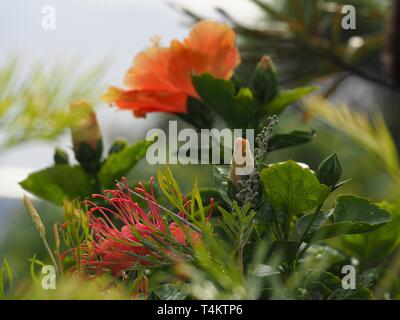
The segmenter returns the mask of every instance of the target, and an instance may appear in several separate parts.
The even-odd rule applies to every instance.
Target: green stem
[[[51,249],[47,242],[46,238],[43,237],[42,239],[47,250],[49,254],[53,264],[55,268],[57,273],[59,273],[59,268],[55,258]]]
[[[321,203],[316,209],[312,217],[307,226],[300,239],[297,250],[298,252],[300,248],[302,243],[306,241],[305,240],[309,231],[311,228],[315,220],[323,205],[323,203]]]
[[[284,240],[288,240],[289,239],[290,223],[291,219],[291,215],[290,212],[287,216],[287,218],[285,222],[284,239]]]

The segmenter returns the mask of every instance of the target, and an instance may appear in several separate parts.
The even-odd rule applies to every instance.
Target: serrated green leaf
[[[345,195],[338,198],[336,206],[333,213],[334,223],[320,227],[320,228],[309,234],[308,240],[315,241],[326,239],[345,234],[357,234],[372,231],[380,228],[388,223],[391,219],[391,215],[388,211],[373,204],[367,199],[361,198],[351,195]]]
[[[310,210],[320,204],[325,198],[329,191],[328,187],[320,183],[311,170],[302,167],[294,161],[290,160],[281,164],[275,164],[261,171],[261,179],[267,198],[273,206],[280,209],[289,214],[296,214]]]
[[[70,199],[74,199],[76,198],[83,199],[91,195],[95,190],[95,180],[87,174],[80,166],[57,165],[40,171],[32,173],[24,180],[20,184],[25,190],[30,192],[38,197],[54,203],[58,205],[62,205],[65,198]]]
[[[103,187],[107,188],[111,187],[115,185],[115,180],[120,178],[128,174],[131,169],[135,166],[138,161],[144,157],[148,148],[154,141],[148,141],[144,140],[135,143],[128,147],[123,148],[120,152],[113,153],[106,159],[101,168],[99,174],[99,178],[100,182]]]
[[[377,229],[386,224],[391,220],[391,214],[386,210],[372,203],[367,199],[358,197],[351,195],[344,195],[339,197],[333,214],[335,223],[350,221],[353,223],[350,233],[359,233],[366,232]]]

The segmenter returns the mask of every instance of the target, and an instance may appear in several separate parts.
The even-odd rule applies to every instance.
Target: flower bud
[[[77,113],[80,117],[71,127],[71,132],[74,152],[77,160],[88,172],[96,172],[100,166],[100,162],[103,150],[103,143],[100,129],[98,124],[96,115],[90,103],[82,101],[78,101],[70,105],[71,112]]]
[[[112,153],[117,153],[121,151],[126,147],[128,146],[128,142],[124,139],[120,138],[122,139],[116,139],[113,143],[109,150],[109,155],[114,154]]]
[[[247,139],[241,138],[237,138],[234,144],[233,153],[231,161],[229,175],[229,180],[234,184],[232,185],[237,186],[241,176],[245,175],[249,175],[253,172],[254,168],[254,160],[251,152],[249,143]]]
[[[318,180],[322,183],[330,187],[334,187],[336,185],[340,178],[342,174],[342,168],[336,153],[334,153],[321,162],[318,168],[317,173]]]
[[[69,164],[69,158],[67,153],[62,149],[58,147],[55,150],[54,157],[54,161],[56,165],[58,165]]]
[[[252,78],[252,86],[254,94],[256,98],[259,102],[264,103],[269,102],[278,92],[278,82],[276,70],[272,61],[269,56],[263,56],[260,61],[257,65],[253,73]]]

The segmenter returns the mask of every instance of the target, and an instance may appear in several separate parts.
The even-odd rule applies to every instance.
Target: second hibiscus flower
[[[136,56],[132,66],[125,75],[124,83],[128,89],[124,90],[112,86],[103,97],[105,101],[122,109],[131,109],[136,117],[143,117],[149,112],[186,113],[187,97],[199,98],[191,79],[192,74],[199,75],[208,73],[217,78],[228,79],[233,75],[233,71],[241,61],[236,44],[236,34],[228,25],[210,21],[201,21],[195,25],[187,38],[183,41],[173,40],[169,47],[163,47],[157,42],[150,48]]]

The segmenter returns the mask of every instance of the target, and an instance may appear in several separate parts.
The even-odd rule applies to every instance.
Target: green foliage
[[[400,216],[398,208],[394,205],[386,203],[380,203],[379,206],[391,212],[392,216],[391,221],[386,225],[378,230],[358,235],[346,235],[332,241],[331,245],[352,256],[359,260],[362,268],[377,267],[385,263],[387,257],[391,256],[395,250],[400,244],[400,238],[398,232],[400,225]]]
[[[298,88],[290,90],[283,90],[279,92],[275,97],[262,107],[262,112],[265,112],[270,115],[275,114],[279,114],[285,110],[285,108],[291,105],[310,93],[316,91],[320,87],[312,86],[310,87]]]
[[[143,141],[139,141],[135,143],[128,147],[124,147],[118,151],[116,150],[106,159],[102,165],[98,175],[101,185],[106,188],[109,188],[115,185],[115,179],[127,175],[131,168],[135,166],[137,162],[145,156],[148,148],[154,141],[149,141],[145,140]]]
[[[286,148],[293,147],[308,143],[314,138],[315,134],[315,130],[308,131],[304,131],[296,130],[289,133],[279,134],[275,134],[270,140],[268,146],[268,151],[270,152]]]
[[[11,287],[13,286],[14,276],[7,259],[3,258],[3,266],[0,266],[0,299],[2,299],[5,297],[6,287],[6,286]]]
[[[145,156],[148,148],[155,140],[150,141],[146,140],[138,141],[130,146],[124,141],[122,142],[118,140],[113,144],[107,157],[103,159],[103,141],[100,129],[98,125],[95,113],[92,110],[91,104],[87,102],[82,101],[73,103],[71,110],[80,112],[81,118],[71,126],[71,133],[75,158],[80,165],[73,166],[69,165],[68,155],[60,148],[56,148],[54,156],[55,165],[51,167],[30,174],[27,178],[19,183],[24,189],[41,198],[61,206],[65,200],[72,200],[76,199],[83,200],[88,198],[95,193],[101,193],[102,190],[110,188],[115,185],[116,180],[128,174],[131,169]]]
[[[230,80],[217,79],[208,74],[204,74],[200,76],[192,76],[193,83],[198,93],[202,98],[205,103],[224,119],[229,127],[234,128],[245,128],[253,119],[257,111],[257,103],[252,93],[249,89],[244,88],[237,92],[236,93],[234,85]]]
[[[23,72],[23,57],[16,57],[6,60],[0,67],[0,124],[6,135],[2,147],[10,147],[31,140],[50,140],[56,138],[67,128],[80,119],[83,115],[81,111],[71,112],[68,107],[71,102],[78,99],[93,99],[101,87],[101,80],[105,72],[106,67],[105,63],[86,69],[78,68],[79,63],[75,60],[59,62],[48,66],[44,66],[38,63],[32,66],[28,73]]]
[[[64,199],[69,199],[71,200],[77,198],[83,199],[92,194],[95,189],[95,180],[79,166],[61,165],[57,165],[31,174],[26,178],[20,184],[24,189],[41,198],[59,205],[63,204]]]
[[[156,229],[145,214],[125,231],[138,240],[127,245],[141,246],[142,251],[130,251],[122,247],[137,261],[128,263],[121,278],[113,280],[132,292],[142,298],[171,299],[253,299],[257,298],[302,299],[373,299],[371,287],[379,276],[370,277],[372,282],[360,281],[356,291],[346,291],[341,288],[340,266],[361,255],[354,253],[365,240],[364,234],[376,235],[386,229],[395,233],[389,211],[369,200],[351,195],[342,195],[337,198],[335,208],[330,208],[328,198],[344,181],[340,182],[342,167],[335,153],[323,161],[316,172],[292,160],[267,165],[269,152],[300,145],[311,141],[316,132],[297,130],[272,136],[272,128],[264,128],[263,118],[272,114],[279,114],[287,107],[316,89],[316,87],[299,88],[285,91],[279,88],[275,71],[269,61],[261,61],[254,72],[250,86],[244,86],[236,75],[230,80],[217,79],[207,74],[193,77],[193,83],[202,100],[188,99],[188,114],[179,116],[199,128],[212,125],[212,111],[219,115],[230,128],[253,128],[261,131],[265,143],[258,142],[254,157],[254,172],[235,181],[229,180],[229,166],[214,166],[215,187],[199,188],[196,179],[190,193],[185,196],[168,166],[157,171],[156,197],[143,201],[133,187],[126,190],[135,202],[132,206],[132,216],[138,215],[139,204],[144,213],[158,211],[157,222],[161,227]],[[79,201],[113,186],[116,180],[126,175],[145,155],[153,141],[139,141],[129,146],[126,141],[114,141],[107,156],[103,155],[102,136],[93,112],[86,127],[77,122],[72,133],[75,157],[79,164],[72,167],[66,154],[60,149],[55,150],[55,166],[31,174],[20,184],[24,189],[42,198],[60,205],[64,203],[65,221],[61,229],[57,223],[54,228],[55,250],[50,249],[43,232],[43,241],[60,273],[74,266],[78,271],[85,272],[83,260],[84,248],[90,248],[96,235],[90,227],[90,217],[85,206]],[[354,136],[357,123],[361,123],[370,136],[359,138],[378,154],[378,143],[370,137],[379,134],[365,119],[352,116],[347,127]],[[382,159],[392,173],[399,169],[396,156],[390,145],[384,151],[392,157],[388,160]],[[238,186],[258,200],[254,202],[245,200],[237,202]],[[29,212],[36,223],[45,230],[37,211],[28,203]],[[398,243],[391,238],[380,247],[393,253]],[[31,264],[32,279],[37,282],[35,267],[44,264],[34,257]],[[61,260],[59,230],[64,245],[70,254]],[[177,240],[172,224],[184,234],[184,239]],[[0,268],[0,294],[4,293],[3,276],[4,270]],[[324,240],[333,237],[340,239],[335,246]],[[346,242],[353,234],[357,234],[359,242]],[[283,18],[278,12],[268,9],[278,20]],[[93,129],[93,135],[83,135],[87,128]],[[390,137],[384,132],[380,137],[390,142]],[[109,215],[108,204],[100,204],[105,206],[104,214]],[[342,121],[346,120],[339,109],[338,117]],[[36,297],[38,293],[34,289],[29,295]],[[366,269],[365,264],[360,263],[360,271]],[[120,230],[121,226],[117,224],[110,227]],[[143,234],[139,228],[151,231]],[[301,21],[300,16],[294,16],[294,20]],[[117,185],[123,189],[127,186]]]
[[[344,234],[354,234],[368,232],[378,229],[390,222],[391,218],[391,215],[388,211],[373,204],[368,199],[360,198],[350,195],[339,196],[332,216],[333,222],[327,225],[320,227],[316,226],[315,230],[308,235],[308,239],[315,241],[332,237]],[[326,221],[326,217],[319,220],[320,226]]]
[[[369,115],[356,110],[352,110],[345,104],[334,105],[324,98],[319,96],[315,96],[304,99],[303,106],[307,113],[326,123],[336,130],[343,133],[361,146],[372,155],[376,159],[383,164],[386,170],[396,182],[400,185],[400,164],[395,142],[386,124],[382,114],[377,111]]]
[[[298,214],[312,209],[322,203],[328,194],[328,190],[327,186],[320,184],[314,174],[308,168],[303,168],[294,161],[290,160],[284,163],[272,165],[268,168],[261,171],[261,179],[268,201],[275,207],[280,209],[289,214]]]
[[[103,189],[109,188],[115,185],[115,181],[126,175],[146,153],[147,149],[154,141],[139,141],[131,146],[122,149],[118,152],[114,152],[102,162],[97,172],[88,171],[86,168],[80,165],[76,166],[72,166],[65,164],[56,164],[55,166],[44,169],[31,174],[25,179],[20,184],[24,189],[41,198],[54,203],[58,205],[62,205],[64,200],[85,199],[89,197],[94,193],[99,193]]]
[[[279,91],[278,88],[273,88],[262,86],[263,90],[267,90],[264,95],[257,93],[253,89],[243,86],[237,88],[232,80],[217,79],[208,74],[204,74],[200,76],[193,76],[192,80],[197,92],[208,107],[216,112],[226,123],[231,128],[247,128],[254,127],[258,128],[264,118],[271,115],[280,113],[287,107],[318,88],[316,87],[310,87]],[[262,90],[258,86],[257,91]]]
[[[344,290],[342,287],[342,280],[337,276],[329,272],[316,272],[310,274],[306,281],[307,295],[311,298],[317,299],[340,300],[346,299],[347,300],[372,300],[373,298],[372,292],[367,288],[358,288],[354,290]]]

